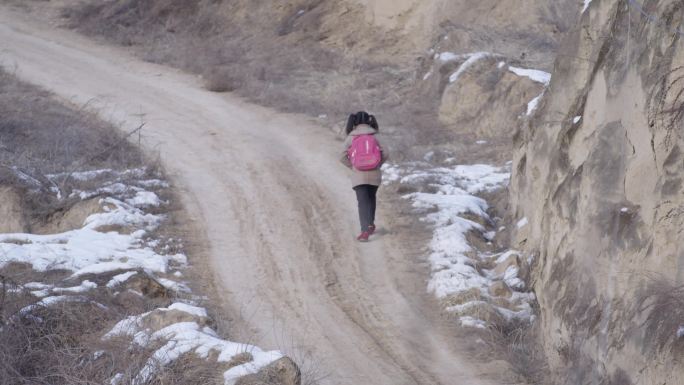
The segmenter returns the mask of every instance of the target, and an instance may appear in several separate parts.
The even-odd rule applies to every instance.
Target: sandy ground
[[[123,129],[133,129],[144,119],[143,140],[150,151],[158,152],[184,198],[183,204],[208,241],[205,253],[221,289],[220,298],[234,316],[239,337],[268,349],[277,348],[290,353],[315,357],[320,372],[328,374],[322,384],[496,384],[506,365],[496,362],[484,365],[469,358],[455,333],[440,317],[435,304],[425,292],[426,272],[398,246],[400,233],[387,229],[369,244],[355,243],[356,220],[355,201],[345,169],[336,161],[340,143],[330,131],[301,116],[282,114],[246,103],[234,97],[203,90],[197,78],[163,67],[141,62],[124,51],[100,45],[67,31],[57,30],[0,6],[0,61],[3,66],[25,80],[42,86],[71,102],[100,109],[103,117],[122,124]]]

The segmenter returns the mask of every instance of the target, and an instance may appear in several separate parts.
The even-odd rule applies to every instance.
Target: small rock
[[[496,281],[491,285],[489,286],[488,290],[490,295],[494,297],[500,297],[509,298],[512,296],[512,292],[505,282],[501,281]]]
[[[503,261],[497,264],[498,265],[494,268],[494,272],[497,277],[503,277],[506,271],[510,266],[514,266],[520,270],[520,262],[518,254],[512,254]]]
[[[236,382],[236,385],[301,385],[301,374],[297,365],[289,357],[284,357],[263,368],[262,370],[255,374],[248,375],[241,378]]]
[[[169,292],[164,286],[155,279],[149,276],[147,273],[141,272],[129,278],[126,282],[122,284],[121,289],[130,289],[141,293],[145,296],[151,298],[165,298],[169,297]]]

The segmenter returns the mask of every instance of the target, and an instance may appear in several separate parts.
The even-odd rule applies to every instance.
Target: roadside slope
[[[184,196],[184,204],[207,236],[209,261],[225,293],[225,304],[231,307],[244,336],[267,348],[294,349],[321,360],[322,371],[331,373],[324,383],[427,384],[492,384],[491,368],[466,360],[453,335],[429,314],[438,314],[423,292],[412,292],[424,283],[422,272],[391,246],[392,234],[362,247],[353,242],[355,225],[354,202],[346,176],[336,162],[338,144],[329,132],[302,118],[250,105],[235,98],[203,91],[195,78],[169,69],[141,62],[116,49],[100,47],[76,35],[38,25],[13,12],[0,8],[0,38],[3,42],[2,66],[15,69],[19,77],[40,85],[77,104],[88,103],[102,109],[104,117],[133,128],[145,120],[144,141],[147,147],[158,153]]]

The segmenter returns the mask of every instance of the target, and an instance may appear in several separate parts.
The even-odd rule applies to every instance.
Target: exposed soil
[[[381,235],[368,244],[360,245],[353,240],[356,224],[355,201],[344,168],[337,163],[339,138],[309,118],[281,113],[248,104],[234,96],[207,92],[197,78],[164,67],[143,62],[118,49],[101,46],[75,34],[54,29],[4,7],[0,9],[0,39],[3,43],[2,65],[15,68],[18,77],[40,85],[69,101],[101,108],[103,117],[132,128],[144,121],[143,144],[159,156],[177,186],[192,223],[199,227],[209,243],[197,247],[214,273],[226,307],[231,315],[236,339],[248,340],[265,348],[278,348],[293,355],[315,356],[317,371],[328,375],[320,381],[325,384],[494,384],[506,381],[507,364],[501,362],[477,363],[466,340],[438,316],[439,308],[425,290],[426,270],[402,245],[402,230],[386,226],[394,219],[386,206],[381,210]]]

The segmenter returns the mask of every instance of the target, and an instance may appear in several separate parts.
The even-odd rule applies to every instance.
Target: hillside
[[[502,60],[513,66],[549,71],[560,36],[573,25],[578,15],[578,6],[571,1],[549,3],[541,0],[479,1],[475,7],[471,3],[441,0],[421,1],[283,1],[274,6],[271,2],[247,0],[233,1],[204,1],[156,0],[150,1],[116,0],[110,1],[76,2],[61,12],[65,23],[91,36],[96,36],[130,47],[146,60],[168,64],[202,75],[207,88],[217,91],[233,91],[254,101],[287,111],[302,112],[321,117],[324,124],[339,124],[349,112],[365,108],[380,114],[386,127],[400,127],[403,140],[408,144],[434,144],[446,137],[472,142],[476,137],[506,142],[511,136],[518,116],[525,111],[525,106],[541,92],[542,86],[497,67]],[[464,73],[462,81],[455,83],[451,77],[475,52],[488,54]]]
[[[264,0],[74,0],[32,1],[6,0],[1,8],[0,39],[6,44],[4,66],[15,65],[17,77],[49,88],[64,100],[98,109],[105,117],[132,126],[144,121],[146,133],[138,142],[167,168],[201,245],[196,252],[222,295],[218,302],[232,337],[293,357],[303,374],[295,380],[311,384],[436,384],[681,385],[684,326],[684,279],[679,238],[683,230],[682,150],[684,8],[680,0],[492,0],[470,1],[428,0],[309,0],[269,2]],[[354,243],[357,211],[347,172],[337,163],[347,115],[363,108],[377,115],[390,160],[382,169],[378,231],[367,245]],[[27,230],[21,207],[4,204],[0,209],[15,218],[7,226]],[[167,313],[175,304],[165,303],[156,310]],[[5,201],[19,202],[16,193]]]

